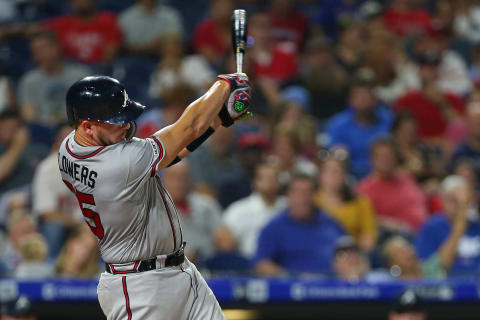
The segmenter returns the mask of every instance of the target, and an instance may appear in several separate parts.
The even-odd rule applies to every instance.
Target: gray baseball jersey
[[[173,201],[156,174],[158,163],[163,159],[164,151],[162,142],[156,137],[144,139],[133,138],[132,140],[101,147],[84,147],[75,142],[73,130],[65,139],[60,147],[58,161],[63,181],[76,195],[86,222],[97,237],[102,258],[106,263],[123,263],[152,258],[158,255],[170,253],[179,248],[184,241],[179,220]]]

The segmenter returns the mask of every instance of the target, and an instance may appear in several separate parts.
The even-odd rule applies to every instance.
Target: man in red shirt
[[[259,12],[250,17],[249,26],[249,34],[254,40],[254,44],[249,50],[249,55],[253,63],[253,73],[255,77],[259,79],[266,78],[280,85],[297,74],[298,70],[298,65],[295,47],[287,43],[280,44],[275,42],[272,36],[272,26],[269,18],[267,14],[263,12]]]
[[[118,50],[121,43],[121,34],[117,25],[117,20],[114,14],[106,12],[96,12],[95,7],[95,1],[91,0],[71,0],[72,14],[57,17],[44,22],[45,27],[57,33],[58,38],[65,55],[70,58],[85,63],[101,63],[108,62],[114,58]]]
[[[373,172],[358,183],[357,190],[360,194],[365,195],[370,199],[374,206],[380,226],[390,232],[397,233],[412,234],[418,230],[422,225],[427,217],[426,198],[423,192],[411,175],[407,172],[399,169],[395,146],[392,139],[383,137],[376,140],[372,147],[372,162]]]
[[[421,89],[408,92],[399,98],[394,105],[395,112],[408,112],[414,116],[418,124],[418,136],[426,142],[441,143],[450,122],[458,116],[463,114],[463,102],[460,97],[452,93],[446,93],[442,92],[437,83],[438,77],[438,65],[440,61],[440,57],[438,53],[433,51],[427,51],[417,55],[417,60],[419,71],[419,75],[421,82]]]
[[[210,17],[201,22],[195,29],[193,40],[193,46],[196,52],[202,55],[211,63],[215,65],[220,66],[230,52],[231,42],[231,16],[234,5],[232,0],[211,0]]]
[[[308,35],[309,29],[309,21],[305,15],[296,10],[294,6],[295,1],[289,0],[273,0],[268,14],[271,21],[271,27],[270,31],[272,32],[275,42],[288,42],[295,45],[295,49],[298,51],[302,50]]]

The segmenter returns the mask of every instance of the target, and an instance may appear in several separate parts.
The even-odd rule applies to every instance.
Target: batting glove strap
[[[231,92],[239,88],[248,88],[249,86],[249,82],[248,77],[246,74],[242,73],[235,73],[231,74],[222,74],[217,76],[217,79],[225,81],[229,83]]]

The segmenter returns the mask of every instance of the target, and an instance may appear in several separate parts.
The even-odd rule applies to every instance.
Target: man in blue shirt
[[[359,179],[367,175],[371,171],[370,162],[370,147],[373,143],[380,135],[388,133],[390,130],[393,118],[391,111],[383,107],[377,106],[370,82],[363,80],[357,80],[351,87],[350,92],[349,107],[344,111],[331,118],[325,125],[325,132],[327,139],[326,143],[328,148],[335,146],[343,146],[349,151],[350,155],[351,165],[350,169],[354,176]]]
[[[315,183],[311,177],[304,175],[293,175],[287,191],[288,207],[265,226],[261,232],[259,237],[257,251],[253,261],[255,270],[258,274],[266,276],[275,276],[287,273],[330,273],[336,240],[345,233],[337,222],[315,207],[313,201],[313,194],[315,190]]]
[[[478,211],[473,200],[473,194],[472,187],[468,184],[464,178],[457,176],[449,176],[442,183],[441,187],[444,210],[444,215],[435,215],[428,220],[420,231],[416,239],[415,243],[418,255],[423,260],[437,261],[443,269],[447,271],[449,275],[466,276],[478,276],[480,273],[480,224]]]

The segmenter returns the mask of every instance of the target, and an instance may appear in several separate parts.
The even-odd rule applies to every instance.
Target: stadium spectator
[[[425,34],[424,36],[417,39],[413,46],[413,51],[414,55],[420,56],[418,63],[424,63],[421,56],[427,54],[437,54],[438,63],[438,69],[436,83],[441,92],[455,94],[461,96],[468,94],[472,89],[472,84],[469,78],[467,66],[461,54],[461,41],[459,44],[453,43],[449,43],[449,36],[444,32]],[[416,76],[419,80],[420,85],[424,80],[420,74],[421,70],[416,70]],[[459,50],[454,48],[459,46]],[[469,56],[468,61],[472,61]],[[472,50],[468,48],[464,50]]]
[[[219,204],[211,198],[191,190],[189,166],[189,162],[184,159],[181,162],[170,167],[163,173],[162,178],[165,187],[169,192],[178,211],[187,245],[185,248],[185,253],[190,260],[199,263],[213,255],[216,249],[215,237],[215,233],[219,231],[221,224],[221,210]],[[230,234],[222,234],[222,240],[232,242],[227,238],[232,237]]]
[[[389,312],[388,316],[388,320],[427,320],[427,314],[422,300],[419,296],[415,291],[411,289],[407,289],[398,296],[395,300]]]
[[[365,50],[365,41],[362,34],[362,25],[354,20],[344,19],[346,20],[340,22],[339,29],[339,39],[334,50],[334,55],[337,62],[348,74],[354,74],[363,63]]]
[[[386,9],[384,15],[385,24],[391,31],[400,36],[413,36],[425,33],[430,30],[432,25],[431,16],[425,8],[418,8],[414,7],[413,1],[397,0],[392,0]]]
[[[480,176],[480,102],[473,102],[468,104],[465,117],[467,125],[467,136],[464,142],[457,147],[452,156],[448,168],[451,173],[453,169],[457,162],[461,161],[463,159],[470,159],[474,165],[477,176],[477,180]]]
[[[195,93],[192,88],[184,83],[178,83],[165,90],[162,94],[162,100],[165,105],[161,108],[153,108],[142,114],[137,121],[138,130],[137,134],[139,137],[146,138],[164,127],[173,123],[178,120],[184,110],[195,95]]]
[[[56,276],[74,278],[91,278],[97,276],[100,272],[99,255],[96,238],[86,224],[83,225],[72,232],[67,240],[64,244],[62,249],[55,263],[55,272]]]
[[[335,274],[338,278],[349,281],[358,281],[366,277],[370,270],[370,265],[368,259],[357,246],[354,239],[348,236],[343,236],[337,240],[335,247],[334,262],[333,262]]]
[[[442,183],[440,190],[442,195],[443,203],[443,214],[433,216],[424,224],[417,237],[415,243],[418,254],[422,260],[436,258],[449,275],[466,276],[476,277],[480,269],[480,223],[478,220],[478,208],[476,202],[473,197],[473,190],[466,180],[458,176],[448,176]]]
[[[277,166],[279,171],[279,180],[283,191],[288,184],[293,171],[301,171],[312,176],[316,175],[316,169],[312,162],[306,159],[302,152],[302,148],[299,136],[298,127],[292,127],[283,123],[281,123],[273,127],[272,140],[268,157],[269,160],[274,162]]]
[[[341,146],[347,148],[351,159],[350,169],[354,176],[358,178],[364,177],[371,171],[369,151],[371,145],[377,137],[390,131],[393,116],[390,111],[378,105],[372,91],[371,82],[363,80],[356,80],[351,87],[349,97],[349,105],[347,109],[329,119],[325,125],[325,133],[327,137],[326,147]]]
[[[211,64],[217,68],[219,68],[227,57],[230,51],[231,43],[231,15],[234,8],[234,4],[232,0],[210,0],[210,17],[206,19],[196,26],[193,39],[193,46],[196,52],[204,56]]]
[[[253,69],[252,76],[259,79],[266,78],[272,81],[277,85],[282,85],[288,80],[296,75],[298,71],[298,66],[296,53],[295,49],[288,45],[274,42],[272,27],[268,14],[260,12],[253,15],[249,21],[249,35],[253,38],[254,42],[251,48],[249,48],[249,54]]]
[[[46,262],[48,253],[48,246],[43,236],[38,233],[33,233],[21,240],[19,250],[22,256],[22,260],[15,271],[14,277],[24,279],[30,278],[39,279],[49,277],[53,275],[53,268]]]
[[[85,68],[69,64],[63,61],[61,50],[55,34],[49,31],[41,31],[32,35],[30,42],[31,51],[37,67],[23,75],[19,84],[19,98],[24,119],[47,126],[53,126],[66,119],[65,108],[65,98],[67,90],[74,82],[88,75],[90,71]]]
[[[314,197],[316,205],[322,210],[340,223],[346,232],[352,236],[359,248],[367,252],[373,251],[375,247],[377,234],[375,216],[372,205],[366,196],[357,196],[352,189],[348,181],[347,162],[345,150],[332,150],[325,156],[320,161],[318,177],[318,188]]]
[[[271,220],[261,231],[258,242],[257,251],[253,260],[256,274],[267,276],[277,276],[287,273],[293,274],[302,273],[331,273],[334,255],[335,241],[344,234],[339,224],[322,211],[314,207],[313,198],[315,187],[314,181],[310,176],[299,174],[293,176],[288,187],[287,196],[288,207]]]
[[[25,1],[16,1],[17,16],[17,20],[24,22],[36,22],[51,18],[62,14],[65,12],[66,6],[63,2],[47,0],[29,0]]]
[[[312,115],[323,121],[328,119],[331,116],[343,110],[345,106],[347,92],[348,76],[344,70],[335,60],[332,53],[332,45],[328,39],[321,37],[309,39],[306,45],[304,54],[300,60],[300,83],[310,92],[312,99],[310,107]]]
[[[61,249],[63,244],[67,238],[68,234],[74,227],[83,222],[83,218],[80,212],[77,200],[72,192],[66,187],[61,178],[58,168],[58,151],[63,139],[73,130],[68,124],[64,123],[59,127],[55,141],[48,156],[37,167],[32,183],[33,211],[39,217],[40,229],[47,242],[49,250],[49,258],[53,259],[56,258]]]
[[[301,51],[305,43],[309,30],[309,20],[303,13],[296,10],[295,5],[295,1],[291,0],[274,0],[270,2],[268,14],[271,24],[270,32],[271,32],[274,40],[277,44],[282,42],[292,44],[295,51]]]
[[[361,7],[365,2],[365,0],[327,0],[322,2],[317,13],[314,14],[313,20],[315,25],[313,29],[321,29],[314,32],[317,34],[325,34],[332,40],[336,40],[339,32],[338,27],[342,20],[343,19],[354,19],[358,17]]]
[[[469,1],[462,0],[458,1],[456,13],[454,23],[454,28],[456,35],[468,39],[471,43],[476,44],[480,43],[480,35],[478,32],[478,26],[480,23],[480,3],[477,1]]]
[[[400,113],[395,116],[392,128],[392,136],[397,147],[399,157],[400,165],[421,183],[428,182],[428,180],[442,177],[444,173],[444,164],[442,161],[442,156],[441,151],[432,147],[422,143],[418,140],[417,131],[417,123],[415,118],[409,113]]]
[[[5,268],[8,275],[13,275],[17,267],[22,261],[22,255],[20,251],[21,242],[30,235],[36,233],[36,226],[32,217],[28,212],[21,210],[16,210],[10,214],[8,218],[6,243],[2,246],[0,254],[1,260]]]
[[[163,37],[168,34],[176,34],[181,40],[183,37],[183,28],[181,16],[177,10],[168,6],[159,4],[157,0],[136,0],[136,3],[121,13],[118,18],[118,22],[124,37],[124,43],[125,49],[130,53],[139,54],[158,55]]]
[[[197,54],[185,56],[183,41],[181,37],[177,34],[166,34],[160,38],[161,48],[160,46],[161,56],[161,60],[152,74],[151,77],[149,92],[150,96],[162,99],[167,91],[177,85],[185,84],[194,89],[196,94],[203,92],[214,82],[215,74],[208,62],[203,56]]]
[[[390,232],[394,233],[413,234],[420,228],[427,217],[426,198],[422,190],[411,175],[407,172],[399,168],[397,149],[392,139],[388,137],[380,137],[374,143],[371,148],[373,170],[371,174],[359,182],[357,186],[357,191],[361,194],[367,196],[373,204],[376,213],[379,226],[389,233]]]
[[[36,165],[49,153],[44,146],[31,143],[29,131],[16,110],[4,110],[0,115],[0,193],[3,199],[6,195],[5,192],[21,188],[31,183]],[[2,216],[0,212],[0,221]]]
[[[11,80],[8,76],[4,75],[3,75],[0,70],[0,112],[1,112],[6,109],[12,108],[12,109],[17,107],[17,97],[15,91],[15,89]]]
[[[96,12],[96,1],[92,0],[70,0],[72,10],[71,14],[55,17],[47,21],[43,22],[43,26],[55,32],[59,40],[60,45],[66,57],[76,60],[80,62],[92,64],[97,63],[107,63],[113,60],[117,54],[121,43],[121,32],[117,25],[117,20],[114,14],[107,12]]]
[[[443,139],[449,125],[455,118],[463,115],[463,102],[457,95],[450,93],[444,93],[438,84],[438,66],[440,62],[440,57],[438,53],[434,51],[422,52],[417,56],[417,60],[419,67],[418,73],[421,81],[421,88],[408,92],[396,100],[394,108],[396,112],[408,112],[412,114],[417,121],[419,138],[426,142],[439,145],[443,144]]]
[[[273,106],[271,121],[272,125],[283,126],[290,128],[296,132],[300,146],[300,153],[311,159],[315,158],[317,149],[316,142],[316,137],[318,132],[315,119],[311,115],[311,98],[309,92],[304,87],[296,85],[292,85],[287,87],[280,92],[281,96],[281,100],[277,105]]]
[[[432,257],[429,259],[422,262],[418,257],[414,247],[404,237],[396,235],[386,240],[382,247],[383,258],[388,269],[390,276],[394,278],[407,279],[420,279],[424,277],[433,278],[441,278],[445,276],[444,270],[437,257]]]
[[[243,169],[234,147],[236,138],[235,133],[231,128],[227,129],[220,126],[213,135],[201,146],[193,153],[189,156],[191,161],[189,162],[191,170],[193,184],[194,188],[198,191],[215,197],[222,192],[221,187],[224,180],[241,179],[244,175]]]
[[[237,249],[245,258],[252,258],[256,251],[257,247],[258,237],[261,229],[279,212],[285,209],[286,205],[286,201],[284,197],[279,195],[280,187],[277,176],[278,172],[276,166],[268,162],[264,162],[257,165],[254,178],[252,183],[253,187],[252,194],[231,204],[225,211],[223,217],[223,221],[227,228],[231,231],[234,236]]]

